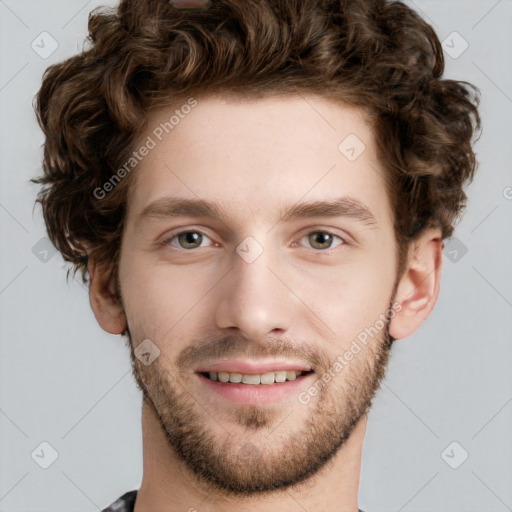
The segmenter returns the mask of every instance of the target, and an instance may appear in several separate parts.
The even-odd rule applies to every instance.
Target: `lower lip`
[[[274,403],[298,393],[304,387],[310,386],[315,377],[313,373],[306,374],[299,377],[294,380],[281,383],[253,385],[248,384],[228,383],[223,383],[219,381],[214,381],[206,377],[199,373],[197,373],[200,380],[208,390],[210,390],[225,398],[237,403],[250,404],[263,404]]]

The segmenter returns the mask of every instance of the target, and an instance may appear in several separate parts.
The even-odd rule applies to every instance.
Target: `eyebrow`
[[[291,222],[300,219],[316,217],[346,217],[357,221],[369,227],[376,228],[378,224],[375,216],[367,206],[357,199],[350,196],[343,196],[330,200],[305,202],[293,205],[280,209],[280,221]],[[216,218],[224,220],[226,216],[218,203],[202,199],[195,199],[175,197],[165,197],[148,204],[136,219],[136,225],[142,223],[145,219],[152,218],[180,217],[182,216]]]

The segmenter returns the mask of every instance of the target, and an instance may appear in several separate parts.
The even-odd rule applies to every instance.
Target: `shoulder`
[[[101,512],[133,512],[135,502],[138,490],[133,490],[126,493],[120,497],[114,502]]]

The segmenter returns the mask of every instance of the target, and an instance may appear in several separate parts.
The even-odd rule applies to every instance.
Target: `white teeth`
[[[260,375],[256,375],[246,374],[242,376],[242,383],[246,384],[250,384],[254,385],[256,384],[260,384]]]
[[[273,384],[274,382],[274,374],[273,372],[269,372],[262,375],[261,374],[260,380],[261,384]]]
[[[287,380],[294,380],[303,373],[300,371],[290,371],[278,371],[268,372],[261,374],[244,374],[233,372],[208,372],[209,377],[211,380],[218,381],[225,383],[229,382],[236,383],[241,383],[253,385],[266,384],[266,385],[275,383],[273,382],[281,383]]]
[[[288,371],[287,370],[286,375],[287,380],[295,380],[296,378],[296,372],[294,371]]]
[[[229,373],[229,378],[230,382],[237,383],[243,382],[242,381],[242,374],[232,372],[234,373]]]
[[[218,372],[218,377],[219,381],[224,382],[224,383],[229,381],[229,373],[225,372]]]
[[[286,378],[286,371],[276,371],[278,372],[274,372],[275,376],[275,382],[285,382]]]

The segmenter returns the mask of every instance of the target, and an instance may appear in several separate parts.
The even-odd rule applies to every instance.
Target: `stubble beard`
[[[144,406],[152,408],[166,437],[172,455],[182,464],[184,469],[206,492],[225,497],[248,498],[281,490],[309,482],[325,466],[332,464],[334,457],[349,437],[357,423],[369,410],[386,371],[394,339],[389,335],[389,321],[387,321],[381,335],[363,347],[335,378],[321,388],[315,398],[305,405],[298,400],[290,412],[284,412],[281,407],[273,408],[263,405],[233,405],[233,412],[228,421],[210,406],[190,393],[190,380],[182,379],[178,372],[172,373],[160,365],[161,357],[147,367],[135,357],[130,338],[132,369],[137,384],[143,395]],[[290,433],[278,428],[287,415],[293,418],[295,409],[305,420]],[[315,374],[319,379],[328,368],[319,368]]]

